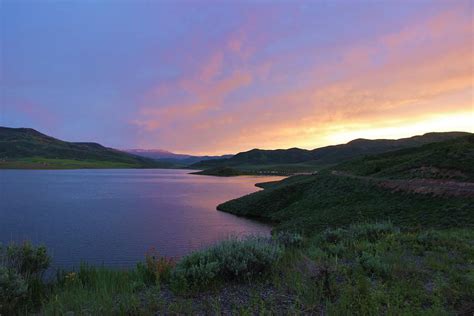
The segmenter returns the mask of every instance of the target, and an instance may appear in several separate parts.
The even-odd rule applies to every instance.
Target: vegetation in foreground
[[[225,241],[215,246],[189,255],[176,262],[151,253],[134,269],[124,271],[83,265],[75,272],[58,272],[54,281],[44,282],[40,277],[50,262],[43,248],[35,248],[28,245],[13,245],[1,251],[2,264],[0,270],[0,312],[6,314],[25,314],[29,312],[40,312],[48,316],[73,312],[78,315],[150,315],[158,313],[192,314],[197,313],[222,314],[300,314],[359,315],[434,315],[469,314],[474,311],[474,230],[466,228],[434,229],[413,228],[402,230],[387,222],[365,223],[330,229],[302,237],[294,233],[279,233],[270,238],[252,237],[241,240],[234,239]]]

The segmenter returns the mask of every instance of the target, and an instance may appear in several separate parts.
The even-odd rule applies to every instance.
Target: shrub
[[[354,224],[350,226],[349,231],[353,238],[358,239],[364,239],[368,240],[372,242],[379,240],[383,236],[393,233],[398,233],[399,229],[393,226],[392,222],[381,222],[379,223],[364,223]]]
[[[369,253],[365,252],[363,252],[359,258],[358,260],[360,264],[364,269],[364,270],[368,272],[385,278],[390,276],[391,270],[391,266],[383,261],[381,257],[377,255],[373,255]]]
[[[26,281],[21,275],[14,271],[3,266],[0,266],[0,315],[4,313],[4,314],[8,315],[14,312],[22,302],[27,296],[28,291],[28,287]]]
[[[45,247],[33,247],[30,243],[26,242],[22,244],[12,244],[6,247],[0,247],[0,267],[1,271],[0,282],[0,301],[1,309],[20,308],[27,310],[32,307],[39,305],[44,298],[45,294],[45,285],[42,278],[43,274],[49,266],[50,262],[50,258],[47,254]]]
[[[175,259],[161,256],[155,249],[151,249],[146,253],[145,258],[145,262],[137,264],[137,270],[141,275],[143,279],[146,284],[155,284],[166,281],[169,279],[172,270],[176,264]]]
[[[322,234],[322,238],[325,242],[332,243],[338,243],[342,241],[347,238],[348,232],[347,234],[347,230],[340,228],[336,229],[329,229],[325,230]]]
[[[436,249],[437,247],[441,247],[444,246],[444,240],[439,232],[431,230],[420,232],[416,238],[416,243],[420,246],[426,251],[430,251]]]
[[[333,256],[341,256],[347,251],[346,247],[342,244],[330,244],[323,248],[327,251],[327,253]]]
[[[18,245],[13,243],[5,248],[0,248],[0,263],[10,269],[12,269],[21,275],[26,278],[33,277],[41,277],[48,267],[49,267],[51,259],[47,254],[47,250],[44,246],[36,247],[32,246],[28,241],[20,245]]]
[[[178,263],[172,275],[172,288],[178,292],[187,292],[187,290],[202,288],[207,287],[217,280],[216,279],[223,265],[222,258],[219,258],[220,254],[214,253],[210,250],[204,251],[194,253],[182,259],[182,261]]]
[[[299,247],[301,246],[303,242],[303,238],[301,234],[294,232],[284,231],[280,231],[282,232],[277,232],[273,237],[277,242],[286,247]]]
[[[282,247],[277,243],[271,239],[258,237],[251,237],[244,239],[229,239],[205,250],[196,252],[183,258],[176,266],[172,274],[172,283],[175,291],[191,290],[195,290],[209,286],[220,281],[237,280],[242,280],[261,275],[268,271],[277,260],[281,258],[283,251]]]

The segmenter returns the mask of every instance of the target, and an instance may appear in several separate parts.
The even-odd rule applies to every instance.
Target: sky
[[[0,125],[12,127],[30,127],[60,139],[71,141],[94,141],[113,148],[164,149],[179,153],[200,154],[227,154],[257,148],[269,149],[298,147],[311,149],[361,138],[402,138],[433,131],[474,131],[474,1],[453,0],[343,1],[263,1],[231,0],[227,1],[63,0],[1,0],[0,5],[1,50]]]

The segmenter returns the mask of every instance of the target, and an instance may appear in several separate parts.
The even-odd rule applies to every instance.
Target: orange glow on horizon
[[[284,72],[286,64],[293,70],[293,63],[304,56],[310,61],[319,51],[298,51],[270,57],[258,63],[248,64],[249,54],[241,55],[242,51],[257,53],[266,48],[267,42],[257,42],[255,47],[246,47],[242,32],[238,32],[216,47],[195,73],[191,71],[186,78],[153,89],[162,92],[159,96],[151,93],[140,108],[140,116],[132,122],[143,132],[142,148],[164,147],[172,151],[194,154],[227,154],[250,150],[254,148],[271,149],[297,147],[311,149],[329,145],[344,143],[357,138],[385,138],[394,139],[441,131],[474,131],[473,102],[474,63],[473,65],[472,25],[463,5],[433,15],[412,20],[401,29],[377,35],[369,40],[356,40],[331,48],[341,59],[331,59],[324,63],[309,64],[299,73]],[[229,61],[240,66],[236,69],[225,71]],[[276,85],[269,93],[258,89]],[[167,98],[178,101],[168,102]]]

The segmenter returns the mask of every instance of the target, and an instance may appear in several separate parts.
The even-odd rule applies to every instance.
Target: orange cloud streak
[[[225,153],[246,150],[254,147],[271,148],[286,148],[296,146],[313,148],[338,140],[350,140],[343,136],[378,135],[370,131],[380,131],[384,129],[385,137],[400,137],[410,133],[426,132],[437,129],[436,122],[440,123],[439,128],[456,130],[460,127],[474,131],[473,127],[456,123],[453,118],[468,117],[473,111],[473,55],[472,22],[465,13],[465,8],[461,5],[454,9],[421,21],[413,21],[400,31],[362,42],[350,43],[342,47],[337,47],[335,53],[342,55],[341,59],[308,68],[296,78],[304,83],[299,86],[289,86],[270,94],[251,94],[234,101],[229,96],[264,80],[276,84],[290,80],[276,67],[298,59],[300,52],[274,58],[255,64],[248,63],[249,56],[259,48],[246,46],[243,33],[236,32],[232,38],[228,39],[216,53],[212,54],[199,71],[186,79],[160,90],[166,92],[157,99],[150,100],[140,110],[141,118],[133,122],[149,133],[159,129],[161,138],[171,140],[167,148],[179,151],[188,151],[193,147],[195,153]],[[164,95],[183,92],[188,94],[182,101],[167,104]],[[233,60],[241,65],[240,70],[225,73],[225,63]],[[178,134],[169,127],[177,124],[181,127]],[[340,75],[334,79],[322,80],[336,73]],[[156,146],[152,139],[148,146]],[[262,41],[260,49],[268,43]]]

